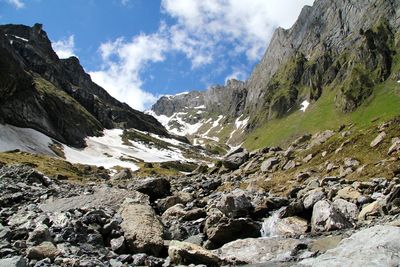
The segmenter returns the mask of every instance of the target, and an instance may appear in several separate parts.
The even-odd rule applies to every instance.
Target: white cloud
[[[148,64],[163,61],[168,53],[181,53],[189,59],[194,69],[213,64],[213,69],[217,70],[226,65],[235,61],[234,58],[244,55],[247,59],[247,65],[252,65],[261,58],[274,31],[277,26],[288,28],[294,23],[302,7],[306,4],[312,4],[314,0],[206,0],[162,0],[161,7],[164,14],[175,19],[173,23],[167,24],[161,21],[159,30],[152,34],[142,34],[127,41],[121,38],[102,44],[99,49],[104,64],[101,69],[91,72],[92,79],[107,90],[111,95],[137,109],[142,110],[146,108],[156,100],[156,96],[146,92],[142,89],[143,81],[141,77]],[[232,72],[227,78],[247,79],[246,67],[233,68]],[[129,0],[121,0],[121,4],[127,4]],[[234,60],[226,60],[227,56]]]
[[[56,41],[57,42],[52,42],[52,46],[54,50],[60,59],[64,58],[68,58],[72,56],[76,56],[75,53],[75,46],[74,35],[70,35],[68,38]]]
[[[234,51],[241,53],[245,53],[249,61],[257,61],[262,55],[268,42],[272,36],[274,29],[278,26],[286,28],[290,27],[296,19],[302,7],[306,4],[312,4],[314,0],[253,0],[249,1],[237,0],[162,0],[162,7],[164,12],[177,20],[177,24],[172,27],[172,36],[184,37],[186,38],[175,38],[175,47],[186,53],[194,65],[210,64],[218,54],[217,46],[224,42],[230,42],[235,44]],[[205,54],[213,58],[202,61],[196,60],[199,55],[203,59]]]
[[[244,81],[243,80],[247,79],[248,75],[246,71],[243,69],[234,67],[232,73],[228,75],[225,79],[225,83],[226,85],[227,81],[233,79],[240,80]]]
[[[128,5],[130,2],[130,0],[121,0],[121,4],[124,6]]]
[[[101,70],[90,72],[93,81],[103,87],[113,96],[121,101],[125,102],[135,109],[143,110],[156,101],[157,97],[141,89],[143,83],[140,76],[141,73],[148,63],[163,61],[165,53],[167,49],[167,42],[160,34],[146,35],[142,34],[133,38],[131,41],[126,41],[122,38],[119,38],[113,42],[108,42],[101,45],[99,51],[102,57],[104,64]]]
[[[25,7],[25,5],[23,1],[19,0],[7,0],[8,3],[14,6],[16,7],[14,8],[20,9],[24,7]]]

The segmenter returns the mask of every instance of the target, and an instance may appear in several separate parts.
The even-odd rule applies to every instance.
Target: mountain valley
[[[305,6],[295,24],[289,29],[277,28],[263,57],[246,81],[231,79],[224,85],[211,86],[205,90],[162,96],[147,112],[138,111],[112,97],[87,74],[76,57],[59,59],[42,25],[0,25],[0,267],[95,266],[116,267],[135,266],[317,266],[396,266],[400,264],[400,95],[400,2],[396,0],[338,1],[316,0],[313,6]]]

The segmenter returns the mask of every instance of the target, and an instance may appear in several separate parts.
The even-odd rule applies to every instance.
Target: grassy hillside
[[[247,136],[244,145],[247,149],[252,150],[266,146],[279,145],[284,145],[291,140],[305,133],[314,133],[321,130],[338,128],[340,125],[353,123],[357,127],[362,128],[368,126],[373,122],[386,120],[400,114],[400,84],[392,79],[374,87],[373,93],[371,97],[353,112],[345,114],[335,108],[334,99],[336,95],[336,90],[331,88],[326,90],[318,100],[310,105],[306,112],[296,111],[280,119],[270,121]]]

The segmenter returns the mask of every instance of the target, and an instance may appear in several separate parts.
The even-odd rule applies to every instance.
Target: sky
[[[138,110],[148,109],[160,96],[175,94],[186,91],[207,89],[210,85],[225,84],[227,80],[233,78],[243,80],[248,78],[252,70],[262,57],[277,26],[288,29],[293,25],[304,5],[312,5],[315,0],[67,0],[0,0],[0,24],[23,24],[31,26],[35,23],[42,23],[44,28],[52,42],[52,46],[60,58],[74,56],[78,57],[86,72],[90,74],[93,80],[104,88],[114,97]]]

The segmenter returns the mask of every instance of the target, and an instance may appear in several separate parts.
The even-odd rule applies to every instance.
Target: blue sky
[[[294,23],[303,5],[311,5],[314,0],[67,0],[0,0],[0,24],[8,23],[32,25],[37,22],[42,23],[59,57],[78,56],[86,71],[90,73],[93,80],[102,86],[113,96],[139,110],[149,108],[161,95],[178,93],[195,89],[202,90],[213,84],[223,84],[230,78],[247,79],[252,69],[262,56],[274,31],[277,26],[288,28]]]

